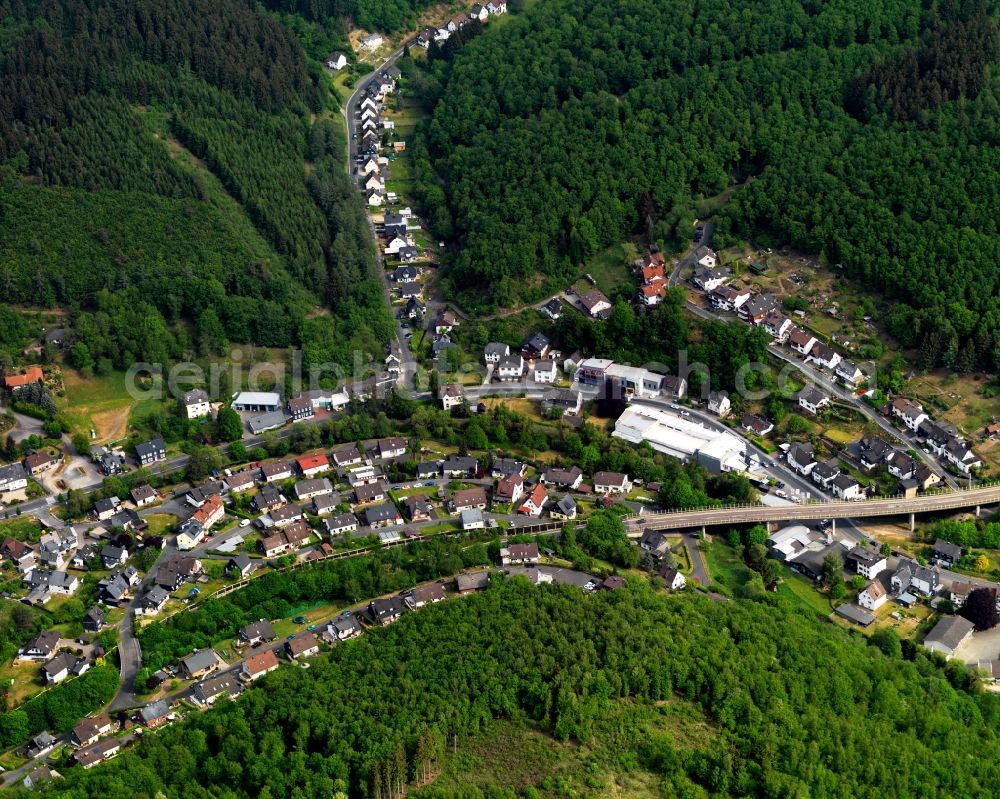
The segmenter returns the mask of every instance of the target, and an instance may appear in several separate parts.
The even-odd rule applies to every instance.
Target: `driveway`
[[[682,538],[685,547],[688,553],[692,567],[691,578],[703,586],[708,587],[710,580],[705,561],[702,553],[698,545],[699,539],[693,534],[685,534]]]

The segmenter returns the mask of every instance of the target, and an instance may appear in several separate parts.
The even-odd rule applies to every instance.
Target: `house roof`
[[[318,647],[319,642],[317,637],[310,630],[297,635],[286,642],[286,648],[293,657],[304,653]]]
[[[935,643],[952,651],[973,631],[974,627],[973,623],[963,617],[954,615],[946,616],[939,621],[924,640],[924,645]]]
[[[142,720],[147,723],[166,717],[170,711],[168,704],[164,700],[159,700],[140,709],[139,713]]]
[[[603,303],[610,305],[610,301],[603,293],[595,289],[586,293],[580,297],[581,303],[586,307],[588,311],[592,313],[594,308],[599,304]]]
[[[182,660],[182,664],[189,673],[194,673],[208,669],[219,663],[219,659],[211,648],[198,650]]]
[[[244,665],[247,672],[251,675],[255,675],[263,673],[271,669],[276,668],[279,664],[276,656],[273,650],[267,649],[262,652],[248,657],[245,661]]]
[[[329,462],[325,454],[320,453],[301,457],[297,460],[298,467],[304,472],[313,469],[329,467]]]
[[[959,546],[939,538],[935,542],[933,546],[934,552],[943,554],[953,560],[958,560],[962,557],[963,549]]]
[[[18,388],[42,381],[44,377],[43,371],[38,366],[31,366],[22,374],[8,375],[4,377],[4,386],[9,389]]]
[[[626,482],[627,476],[618,472],[599,471],[594,476],[594,481],[595,485],[608,485],[621,486]]]

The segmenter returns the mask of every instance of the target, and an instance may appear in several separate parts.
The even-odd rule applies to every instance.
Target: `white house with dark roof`
[[[830,403],[830,398],[812,386],[807,386],[798,394],[798,402],[799,406],[810,413],[815,415],[824,407]]]

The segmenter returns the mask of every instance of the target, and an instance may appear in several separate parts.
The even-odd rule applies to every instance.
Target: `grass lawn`
[[[148,537],[162,536],[170,527],[179,521],[178,517],[172,514],[164,513],[146,515],[144,519],[148,525],[148,529],[145,534]]]
[[[707,542],[698,543],[705,559],[711,581],[726,588],[731,592],[743,586],[749,578],[750,570],[743,562],[741,556],[731,547],[719,541]]]
[[[112,372],[107,375],[84,378],[74,371],[67,369],[63,375],[66,396],[57,400],[58,407],[80,431],[87,433],[92,429],[97,433],[95,441],[102,442],[118,440],[127,435],[129,416],[134,403],[125,390],[126,383],[124,372]]]
[[[607,248],[595,254],[583,267],[582,272],[590,275],[596,280],[598,288],[606,294],[622,284],[629,283],[632,279],[626,253],[626,244],[618,243]]]
[[[7,689],[7,708],[11,709],[20,705],[41,692],[44,687],[41,683],[41,663],[28,661],[15,660],[0,666],[0,681]]]
[[[33,518],[29,517],[23,518],[13,518],[0,523],[0,538],[5,538],[9,537],[20,541],[35,542],[39,540],[42,530],[41,524]]]
[[[833,610],[830,600],[816,588],[813,583],[800,575],[787,572],[778,587],[778,594],[794,600],[803,604],[826,618]]]

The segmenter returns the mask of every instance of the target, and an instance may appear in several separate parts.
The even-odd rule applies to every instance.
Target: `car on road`
[[[679,414],[683,417],[690,417],[691,415],[689,411],[685,410],[681,410]]]
[[[294,633],[292,633],[287,636],[286,635],[286,640],[292,640],[296,638],[296,634]]]
[[[670,403],[669,407],[674,410],[680,410],[680,406],[676,404]]]
[[[423,484],[426,487],[431,487],[435,485],[435,482],[433,481],[429,481]]]
[[[782,489],[785,487],[785,483],[783,481],[779,481],[776,483],[777,487],[777,488]]]
[[[316,627],[316,625],[314,624],[310,624],[306,629],[311,632],[315,631]]]
[[[252,520],[248,519],[244,519],[240,521],[239,526],[240,528],[244,528],[250,525]]]

